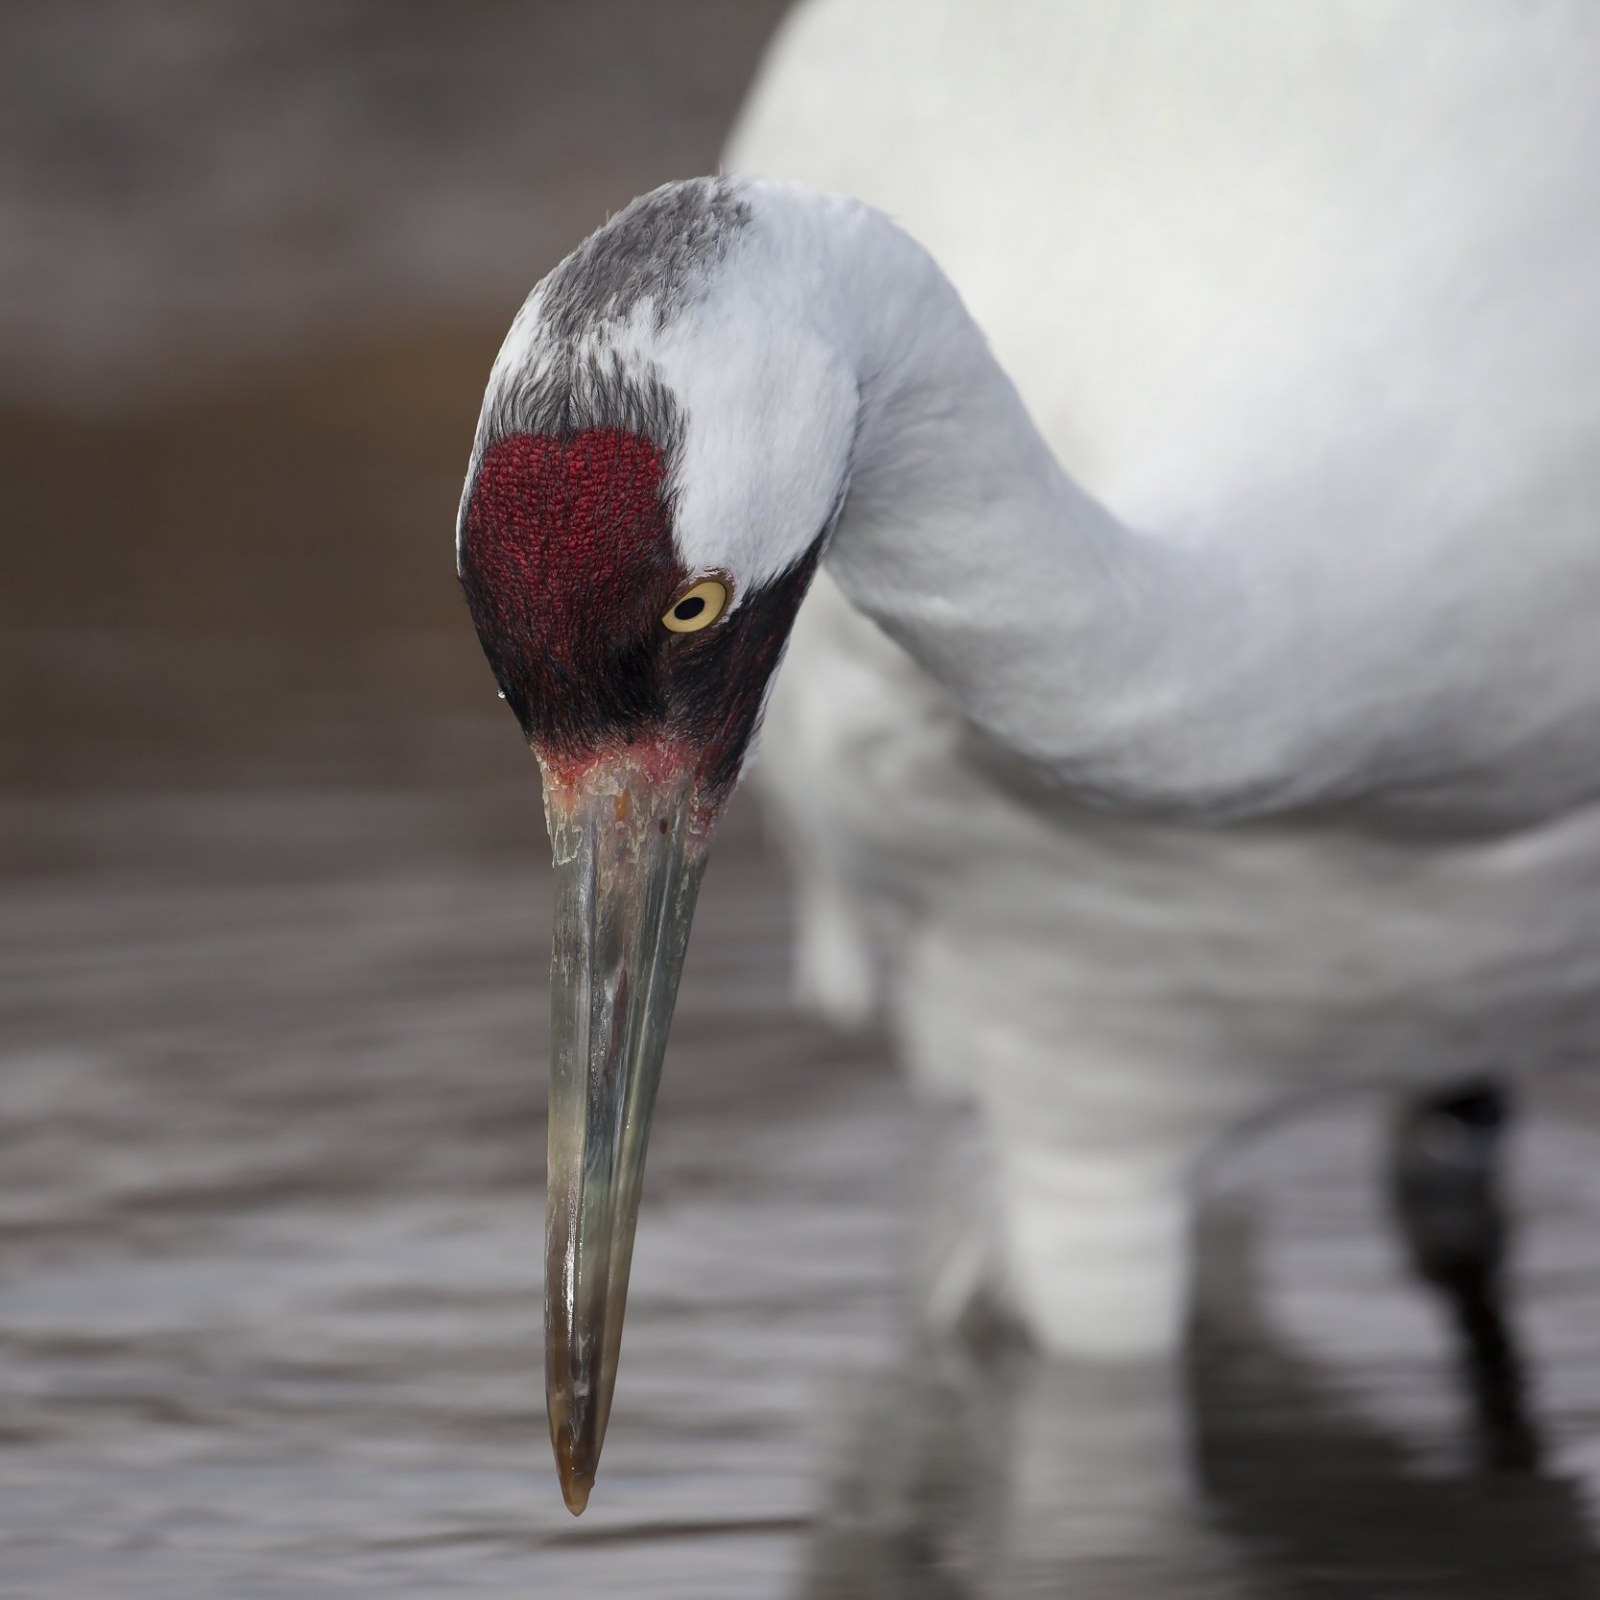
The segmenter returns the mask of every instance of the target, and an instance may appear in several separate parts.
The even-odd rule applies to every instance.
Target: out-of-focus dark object
[[[1417,1276],[1437,1293],[1456,1327],[1463,1371],[1485,1465],[1500,1471],[1530,1471],[1539,1466],[1540,1443],[1526,1404],[1524,1369],[1507,1303],[1506,1269],[1511,1233],[1501,1192],[1502,1160],[1514,1103],[1507,1085],[1477,1079],[1418,1098],[1401,1113],[1395,1133],[1392,1170],[1392,1203]]]

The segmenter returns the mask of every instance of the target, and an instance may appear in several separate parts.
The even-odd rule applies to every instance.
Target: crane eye
[[[720,579],[710,578],[699,582],[684,592],[665,613],[662,618],[663,625],[670,631],[677,633],[689,633],[698,632],[717,620],[726,610],[730,597],[730,587]]]

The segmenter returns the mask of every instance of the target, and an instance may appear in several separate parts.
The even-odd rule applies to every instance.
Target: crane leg
[[[1535,1471],[1541,1446],[1527,1407],[1524,1365],[1507,1307],[1505,1267],[1512,1238],[1501,1195],[1501,1159],[1512,1111],[1509,1091],[1493,1079],[1479,1078],[1419,1096],[1405,1105],[1397,1123],[1391,1154],[1389,1197],[1415,1274],[1439,1297],[1455,1327],[1463,1382],[1471,1402],[1480,1460],[1492,1471]]]
[[[1018,1141],[1002,1145],[999,1153],[1001,1218],[1009,1296],[1036,1344],[1051,1356],[1135,1362],[1174,1357],[1182,1342],[1189,1287],[1190,1224],[1187,1161],[1158,1150],[1140,1159],[1128,1151],[1070,1150]]]

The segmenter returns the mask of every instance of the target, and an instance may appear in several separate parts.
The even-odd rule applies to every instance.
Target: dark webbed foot
[[[1392,1154],[1391,1197],[1399,1225],[1417,1275],[1444,1299],[1459,1332],[1463,1373],[1473,1404],[1481,1457],[1485,1465],[1496,1471],[1531,1471],[1539,1465],[1539,1440],[1526,1410],[1522,1362],[1505,1308],[1503,1270],[1511,1239],[1500,1195],[1500,1159],[1512,1107],[1505,1089],[1483,1078],[1417,1098],[1400,1115]]]

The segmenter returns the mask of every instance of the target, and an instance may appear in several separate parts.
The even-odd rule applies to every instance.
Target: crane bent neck
[[[1222,814],[1283,803],[1281,775],[1289,768],[1268,724],[1253,729],[1244,713],[1271,643],[1242,574],[1224,557],[1178,549],[1126,527],[1063,471],[955,290],[928,254],[881,213],[856,203],[779,185],[757,185],[763,217],[775,211],[785,236],[780,254],[804,289],[804,312],[853,369],[860,401],[848,490],[826,560],[846,596],[908,652],[980,726],[1015,753],[1087,796],[1109,802]]]

